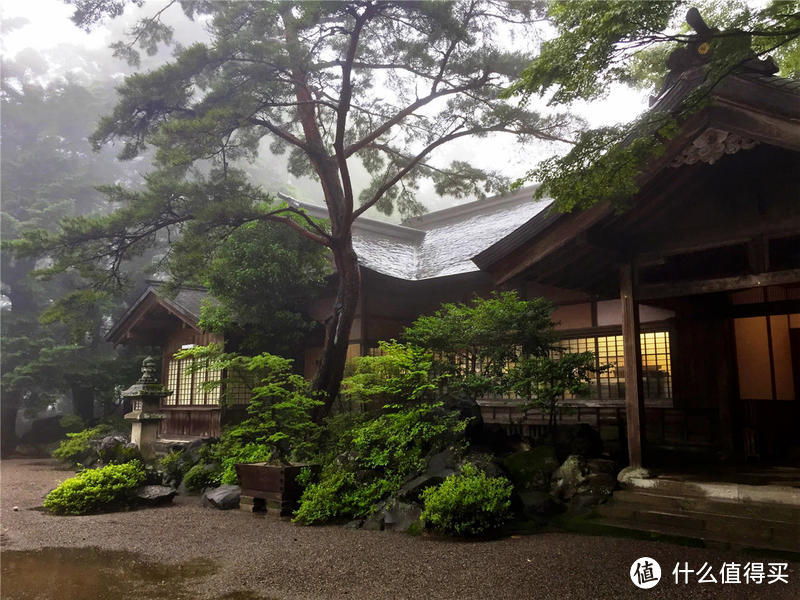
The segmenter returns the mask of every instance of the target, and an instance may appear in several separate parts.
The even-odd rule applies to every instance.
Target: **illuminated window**
[[[586,398],[604,401],[624,400],[625,394],[625,383],[623,339],[621,335],[560,339],[559,346],[570,352],[594,352],[597,367],[607,365],[607,369],[598,372],[594,379],[593,389]],[[645,399],[671,400],[672,396],[671,366],[669,333],[664,331],[640,333],[642,357],[642,368],[643,390]],[[566,399],[574,399],[571,395]]]
[[[165,406],[180,406],[215,405],[219,404],[220,391],[218,386],[211,389],[205,389],[205,385],[209,382],[219,380],[221,371],[210,369],[205,365],[198,368],[192,368],[194,359],[187,358],[182,360],[173,359],[169,360],[167,375],[167,388],[174,393],[163,401]]]

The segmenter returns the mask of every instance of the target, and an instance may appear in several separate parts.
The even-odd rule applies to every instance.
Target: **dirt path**
[[[12,459],[0,464],[1,531],[4,562],[23,555],[17,551],[51,548],[97,548],[118,553],[95,553],[109,570],[115,559],[159,572],[195,565],[183,582],[187,596],[163,589],[136,597],[275,599],[466,599],[577,598],[800,598],[800,563],[788,563],[788,584],[711,584],[675,585],[671,572],[677,562],[698,570],[706,562],[718,578],[723,563],[764,562],[785,562],[779,558],[637,540],[555,533],[516,537],[488,542],[453,542],[386,532],[373,532],[332,527],[302,527],[237,511],[222,512],[200,507],[197,497],[178,497],[174,506],[119,513],[78,517],[54,517],[38,510],[47,491],[71,473],[57,470],[51,460]],[[663,568],[662,581],[652,590],[637,590],[628,576],[632,561],[643,556],[655,558]],[[52,597],[65,600],[84,596],[66,594],[59,588],[57,571],[48,567],[33,576],[27,571],[24,586],[40,589],[40,596],[2,593],[3,598],[49,597],[47,590],[55,590]],[[121,555],[120,550],[139,555]]]

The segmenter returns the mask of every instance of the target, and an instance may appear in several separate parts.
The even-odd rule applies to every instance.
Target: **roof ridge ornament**
[[[714,38],[722,32],[716,28],[709,27],[697,8],[693,7],[688,10],[685,20],[696,32],[689,36],[685,45],[680,46],[670,53],[666,61],[668,71],[664,78],[661,88],[657,94],[650,97],[651,106],[690,72],[695,73],[698,86],[705,78],[704,67],[710,63],[714,57],[715,49]],[[750,35],[741,31],[742,40],[738,42],[747,47],[747,57],[739,63],[736,68],[743,68],[764,75],[770,75],[778,73],[779,67],[771,56],[761,60],[752,49]],[[736,30],[725,31],[734,35]],[[732,35],[724,37],[731,38],[738,37]]]
[[[669,166],[676,167],[694,164],[698,162],[704,162],[712,165],[726,154],[733,154],[741,150],[745,150],[755,147],[759,142],[751,138],[739,136],[739,134],[716,128],[708,128],[690,143],[675,157]]]

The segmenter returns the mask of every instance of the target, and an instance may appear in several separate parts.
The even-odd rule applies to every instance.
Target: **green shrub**
[[[56,514],[73,515],[85,514],[109,508],[128,505],[134,500],[136,488],[145,482],[145,472],[141,463],[131,462],[126,464],[110,465],[96,469],[87,469],[66,480],[48,494],[44,502],[45,509]]]
[[[256,462],[269,461],[281,464],[308,461],[316,452],[321,427],[312,419],[312,411],[323,403],[315,398],[310,385],[303,377],[292,372],[292,360],[266,353],[251,357],[222,353],[220,346],[210,345],[182,351],[175,355],[180,358],[193,357],[199,364],[208,359],[209,368],[226,373],[230,388],[242,386],[250,391],[251,397],[247,410],[248,416],[244,421],[225,430],[218,445],[214,449],[214,460],[222,465],[224,482],[233,484],[236,480],[234,464],[240,462]],[[205,384],[216,386],[221,382],[210,382]]]
[[[185,475],[192,466],[186,458],[184,451],[171,451],[170,453],[159,460],[158,465],[162,473],[162,480],[165,485],[178,485],[183,479]]]
[[[497,529],[509,518],[512,488],[511,484],[505,477],[489,477],[471,464],[465,464],[460,473],[448,477],[441,485],[424,490],[422,496],[424,504],[421,520],[425,526],[449,535],[465,536],[478,535]]]
[[[220,471],[218,465],[199,463],[189,469],[183,478],[182,482],[185,488],[191,492],[200,492],[209,487],[216,487],[220,485]]]
[[[112,428],[108,425],[102,424],[79,432],[66,434],[67,439],[62,441],[53,453],[53,457],[74,467],[91,463],[95,461],[98,457],[96,452],[92,446],[91,442],[98,441],[104,437],[113,433]]]
[[[425,470],[427,456],[452,446],[466,426],[467,420],[460,420],[457,413],[444,411],[440,403],[413,406],[387,405],[379,415],[371,419],[354,422],[353,427],[340,433],[335,449],[324,465],[319,482],[308,486],[302,496],[300,505],[294,520],[307,524],[319,523],[334,519],[352,519],[367,517],[379,502],[397,491],[408,475]]]
[[[262,444],[250,443],[242,445],[238,443],[225,444],[226,439],[223,435],[223,442],[217,446],[216,452],[222,466],[221,479],[221,484],[238,484],[238,479],[234,464],[241,463],[270,462],[273,457],[271,447]]]

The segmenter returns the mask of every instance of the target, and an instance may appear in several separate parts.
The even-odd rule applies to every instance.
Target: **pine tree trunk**
[[[360,271],[356,254],[352,247],[352,243],[349,238],[341,247],[335,247],[333,251],[338,280],[338,288],[332,316],[326,323],[325,344],[321,362],[312,382],[312,388],[322,393],[324,404],[315,413],[315,420],[319,421],[328,415],[334,402],[337,398],[346,363],[351,328],[359,300],[360,290]]]

